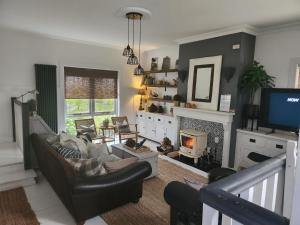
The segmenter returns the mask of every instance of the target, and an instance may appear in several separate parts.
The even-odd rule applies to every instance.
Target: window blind
[[[65,99],[116,99],[118,96],[118,71],[103,70],[82,68],[70,67],[64,67],[65,81]]]

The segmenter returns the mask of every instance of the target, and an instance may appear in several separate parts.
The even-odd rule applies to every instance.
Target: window
[[[67,133],[76,134],[75,125],[74,120],[94,117],[97,129],[101,126],[102,121],[106,118],[117,115],[117,107],[118,103],[117,94],[117,71],[109,71],[69,67],[65,67],[65,104],[66,118],[65,122]]]

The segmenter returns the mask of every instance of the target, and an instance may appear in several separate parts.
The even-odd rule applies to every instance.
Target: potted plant
[[[264,68],[264,66],[259,63],[260,62],[254,61],[252,65],[248,66],[242,76],[239,82],[239,88],[244,91],[248,93],[249,93],[249,103],[244,106],[245,113],[248,118],[258,118],[259,112],[259,105],[255,105],[254,102],[255,95],[258,89],[263,88],[270,88],[275,86],[274,79],[276,79],[272,76],[268,75]]]
[[[102,123],[103,127],[107,127],[106,128],[109,126],[109,122],[110,122],[109,118],[105,118]]]
[[[183,98],[179,95],[177,94],[173,96],[174,106],[180,106],[180,102],[182,99]]]
[[[36,115],[37,109],[37,101],[34,99],[29,99],[31,100],[27,101],[27,103],[29,107],[29,112],[31,116],[32,116]]]

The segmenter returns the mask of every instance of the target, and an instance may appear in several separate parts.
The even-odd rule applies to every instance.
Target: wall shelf
[[[148,71],[144,71],[145,74],[149,74],[160,73],[165,73],[178,72],[178,70],[176,69],[169,69],[167,70],[160,70]]]
[[[148,98],[148,100],[152,101],[163,102],[173,103],[174,101],[173,100],[169,100],[160,98],[150,98],[152,97]]]
[[[158,84],[143,84],[144,86],[149,87],[154,87],[169,88],[177,88],[177,85],[172,85]]]

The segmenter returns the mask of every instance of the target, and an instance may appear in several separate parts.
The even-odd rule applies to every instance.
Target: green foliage
[[[263,65],[256,61],[254,61],[252,65],[246,68],[246,69],[240,80],[239,84],[239,88],[250,93],[250,104],[253,104],[255,94],[258,89],[263,88],[270,88],[275,86],[274,77],[267,74],[265,70]]]

